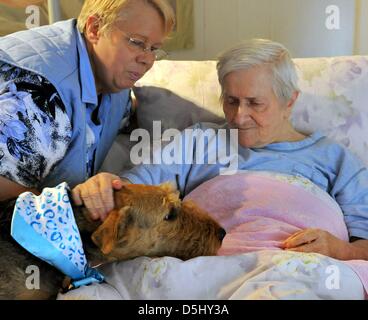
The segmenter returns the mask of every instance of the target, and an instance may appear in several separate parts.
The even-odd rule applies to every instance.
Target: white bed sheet
[[[359,278],[352,269],[337,260],[317,254],[310,254],[284,251],[280,250],[265,250],[231,256],[200,257],[185,261],[171,257],[155,258],[141,257],[127,261],[103,265],[99,269],[106,277],[106,283],[86,286],[73,290],[65,294],[59,294],[58,299],[62,300],[75,299],[86,299],[161,300],[209,300],[246,299],[259,300],[282,299],[352,299],[357,300],[365,298],[364,290]]]

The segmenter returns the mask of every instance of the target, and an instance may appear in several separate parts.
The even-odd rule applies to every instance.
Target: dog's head
[[[184,260],[199,256],[216,254],[226,233],[224,229],[204,211],[200,209],[192,202],[180,202],[178,191],[174,191],[170,184],[163,184],[159,186],[153,186],[128,184],[119,191],[115,192],[115,208],[109,214],[107,218],[92,235],[92,240],[108,258],[123,260],[141,256],[174,256]]]

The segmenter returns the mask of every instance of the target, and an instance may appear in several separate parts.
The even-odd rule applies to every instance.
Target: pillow
[[[182,130],[198,122],[212,122],[220,124],[225,121],[224,117],[221,117],[207,109],[203,108],[165,88],[150,86],[132,88],[137,101],[136,117],[138,127],[148,130],[152,135],[152,121],[161,121],[162,131],[172,128]]]
[[[362,56],[352,56],[350,57],[322,58],[296,59],[294,60],[298,68],[299,78],[299,85],[301,90],[301,94],[297,101],[292,114],[292,122],[295,128],[306,132],[321,131],[329,137],[345,146],[356,155],[368,166],[368,145],[366,141],[368,134],[368,111],[367,107],[368,95],[368,57]]]
[[[137,113],[138,125],[143,128],[151,130],[153,120],[162,120],[162,130],[170,128],[182,130],[198,122],[207,122],[224,123],[224,117],[222,107],[219,99],[221,91],[217,78],[216,65],[216,61],[176,61],[164,60],[156,62],[150,71],[141,79],[136,83],[136,87],[133,89],[138,102]]]
[[[130,148],[137,142],[130,142],[130,134],[119,134],[116,138],[109,151],[99,171],[100,172],[107,172],[112,173],[118,175],[123,171],[131,169],[134,165],[132,163],[130,159]]]

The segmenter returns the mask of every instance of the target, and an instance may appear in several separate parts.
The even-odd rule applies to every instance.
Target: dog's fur
[[[114,194],[115,206],[103,223],[94,222],[88,218],[88,214],[85,209],[73,208],[88,260],[103,262],[129,259],[140,256],[158,257],[163,256],[174,256],[184,260],[203,255],[215,255],[221,244],[225,232],[217,222],[191,202],[181,202],[178,195],[168,183],[158,186],[133,185],[126,185]],[[9,227],[14,204],[8,204],[6,208],[2,208],[0,215],[0,299],[43,299],[56,297],[64,276],[56,269],[27,252],[11,239]],[[40,290],[27,290],[25,281],[29,281],[30,273],[26,273],[27,267],[36,265],[40,271]]]

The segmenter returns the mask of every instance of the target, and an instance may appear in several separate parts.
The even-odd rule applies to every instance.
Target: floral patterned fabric
[[[105,275],[106,283],[84,287],[59,296],[58,299],[227,299],[365,299],[365,292],[363,286],[368,289],[367,261],[358,260],[350,261],[341,261],[316,253],[302,253],[282,250],[282,241],[301,229],[310,228],[323,228],[343,240],[348,240],[347,231],[340,208],[328,194],[317,186],[303,178],[266,172],[245,172],[240,174],[219,176],[204,183],[189,194],[185,199],[193,200],[219,222],[228,231],[217,256],[209,257],[199,257],[185,261],[171,257],[155,258],[140,257],[132,260],[103,265],[98,269]]]
[[[368,167],[368,89],[368,56],[352,56],[350,57],[307,59],[295,59],[299,71],[300,85],[302,93],[294,110],[292,120],[296,128],[310,131],[321,130],[329,137],[349,148],[355,154],[362,159]]]
[[[358,277],[353,270],[340,261],[317,254],[311,254],[292,252],[282,252],[274,250],[264,250],[255,252],[229,256],[199,257],[185,261],[171,257],[155,258],[141,257],[131,260],[103,265],[99,269],[105,276],[106,283],[85,286],[57,296],[57,300],[196,300],[327,300],[331,299],[346,300],[364,300],[364,289]],[[338,270],[338,283],[332,274]]]
[[[295,106],[292,121],[296,128],[308,132],[319,130],[346,146],[357,155],[368,165],[368,132],[368,56],[349,56],[347,57],[296,59],[294,61],[297,67],[301,94]],[[156,63],[151,71],[146,74],[137,84],[139,88],[135,90],[138,101],[138,120],[143,128],[153,120],[159,119],[163,121],[163,128],[170,127],[181,128],[187,126],[192,118],[193,122],[202,121],[210,121],[215,116],[223,117],[222,107],[219,101],[220,89],[217,78],[215,61],[170,61],[164,60]]]
[[[71,124],[65,108],[53,85],[45,79],[33,73],[0,62],[0,175],[27,187],[36,187],[51,170],[56,163],[64,156],[71,138]]]

